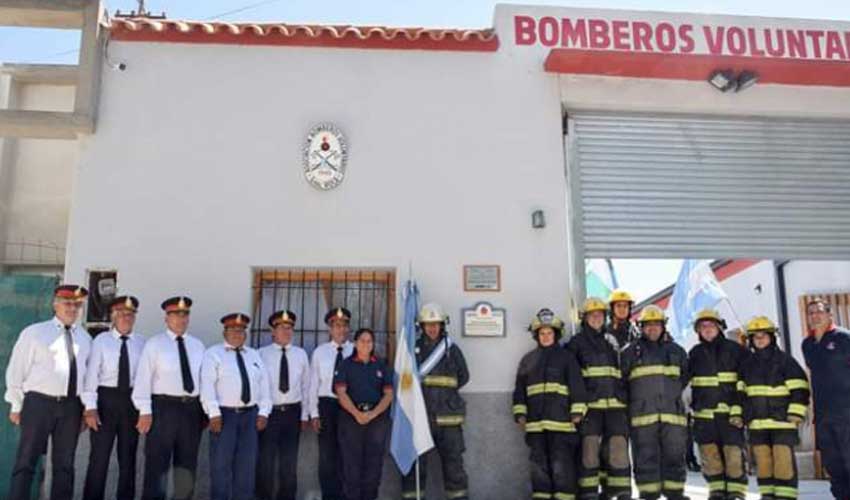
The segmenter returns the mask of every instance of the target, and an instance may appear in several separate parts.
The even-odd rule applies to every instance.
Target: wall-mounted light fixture
[[[741,92],[751,87],[757,83],[759,78],[754,71],[744,70],[737,73],[731,69],[718,69],[711,73],[707,81],[713,87],[719,91],[726,93],[730,91]]]
[[[532,227],[536,229],[540,229],[545,228],[546,224],[545,217],[543,210],[536,210],[532,212]]]
[[[738,75],[736,88],[736,92],[740,92],[745,90],[751,87],[757,83],[759,78],[755,72],[744,70]]]
[[[726,70],[716,70],[709,76],[708,83],[712,85],[716,89],[722,92],[727,92],[736,86],[736,79],[733,70],[728,69]]]

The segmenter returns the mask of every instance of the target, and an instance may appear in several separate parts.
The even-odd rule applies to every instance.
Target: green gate
[[[5,372],[14,344],[21,330],[29,324],[49,319],[52,315],[52,292],[58,281],[56,276],[30,275],[0,275],[0,394],[6,394]],[[0,498],[8,491],[10,476],[14,461],[18,440],[18,429],[8,421],[9,404],[4,401],[0,411]],[[35,496],[38,480],[33,484],[34,496]]]

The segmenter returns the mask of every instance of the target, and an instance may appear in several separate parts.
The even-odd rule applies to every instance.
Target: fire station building
[[[526,328],[533,314],[544,306],[569,319],[583,298],[585,258],[703,258],[844,260],[850,253],[850,22],[498,5],[491,29],[437,29],[203,22],[133,17],[105,17],[95,8],[97,24],[85,23],[79,78],[40,80],[25,68],[4,66],[0,134],[3,147],[0,170],[14,187],[0,191],[0,241],[47,240],[64,249],[52,264],[69,281],[93,285],[94,296],[111,293],[100,279],[141,298],[138,331],[151,335],[163,329],[160,300],[182,293],[195,299],[190,331],[210,345],[221,340],[220,315],[237,309],[252,312],[254,345],[268,342],[267,315],[283,306],[299,313],[298,340],[309,350],[327,338],[322,316],[330,306],[344,305],[354,312],[353,325],[376,329],[381,354],[389,354],[401,320],[398,293],[410,275],[418,282],[424,302],[439,302],[451,315],[450,331],[466,355],[472,378],[464,393],[468,405],[465,429],[471,493],[475,498],[521,498],[528,486],[527,451],[509,411],[517,361],[534,346]],[[308,435],[302,445],[301,495],[317,489],[314,442]],[[483,303],[499,313],[500,327],[492,331],[471,330],[467,313]],[[48,203],[39,203],[38,182],[54,176]],[[86,323],[97,328],[106,318],[90,302]],[[397,492],[398,485],[388,459],[383,489]],[[14,107],[16,95],[54,108]],[[60,141],[68,155],[49,154]],[[34,266],[22,254],[21,269]]]

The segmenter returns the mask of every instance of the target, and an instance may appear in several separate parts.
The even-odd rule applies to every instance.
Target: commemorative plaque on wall
[[[469,292],[497,292],[501,291],[501,274],[499,265],[466,265],[463,267],[464,281],[464,291]]]
[[[504,308],[496,308],[487,302],[479,302],[472,307],[462,309],[462,335],[465,337],[504,337],[506,334],[506,312]]]

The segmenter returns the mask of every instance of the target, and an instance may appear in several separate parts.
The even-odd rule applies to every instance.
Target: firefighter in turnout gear
[[[629,293],[620,289],[615,289],[609,296],[608,302],[609,312],[609,321],[605,330],[616,338],[622,352],[629,343],[636,340],[639,336],[639,332],[630,320],[634,301]]]
[[[468,477],[464,467],[463,454],[465,447],[462,426],[465,415],[465,403],[458,391],[469,381],[469,373],[462,351],[448,336],[446,329],[448,318],[438,304],[425,304],[421,309],[417,319],[422,332],[415,345],[415,351],[421,378],[422,389],[435,448],[423,456],[419,470],[422,489],[426,483],[427,461],[423,459],[435,452],[439,455],[442,468],[446,500],[467,500]],[[403,478],[402,499],[416,499],[416,480],[415,469]]]
[[[600,485],[605,489],[605,494],[620,499],[631,499],[631,483],[628,447],[628,419],[626,409],[626,394],[619,366],[618,343],[612,335],[605,333],[605,316],[608,306],[602,299],[591,297],[586,300],[581,310],[581,330],[565,347],[575,355],[580,367],[587,391],[588,411],[579,428],[581,443],[581,462],[579,484],[579,498],[598,500]],[[604,481],[600,481],[600,468],[607,473]],[[603,443],[607,449],[602,453]]]
[[[809,401],[809,387],[805,372],[793,357],[781,350],[776,343],[777,328],[771,320],[762,315],[749,321],[746,326],[750,352],[740,371],[742,389],[745,393],[743,412],[756,465],[759,488],[762,500],[796,499],[798,494],[797,487],[797,470],[793,447],[799,443],[798,428],[805,418]]]
[[[739,372],[747,352],[741,345],[724,337],[726,323],[715,310],[707,309],[699,311],[693,324],[700,342],[690,350],[688,362],[692,392],[692,407],[694,419],[694,436],[699,448],[703,473],[709,488],[709,500],[745,499],[747,489],[747,480],[744,462],[743,406],[743,393],[738,390]]]
[[[530,448],[532,499],[575,500],[577,491],[576,452],[579,441],[576,427],[587,410],[584,384],[578,364],[573,353],[561,348],[559,343],[565,324],[548,309],[541,309],[533,319],[529,329],[538,346],[522,358],[517,371],[513,400],[513,413],[515,420],[526,433],[526,442]]]
[[[638,322],[642,336],[625,350],[621,360],[623,379],[627,385],[632,449],[635,465],[635,478],[641,499],[656,500],[663,494],[669,500],[683,500],[686,477],[685,461],[687,437],[687,425],[682,395],[688,381],[687,352],[673,341],[664,329],[667,319],[661,309],[652,304],[642,310]]]
[[[608,297],[608,322],[606,326],[606,333],[616,339],[619,353],[622,354],[628,345],[636,340],[640,334],[631,319],[632,310],[634,303],[632,296],[623,289],[614,289]],[[605,479],[609,471],[603,469],[599,472],[602,478],[603,494],[606,498],[610,496]],[[607,451],[609,447],[607,441],[603,441],[601,450],[602,456],[602,464],[608,463]]]

